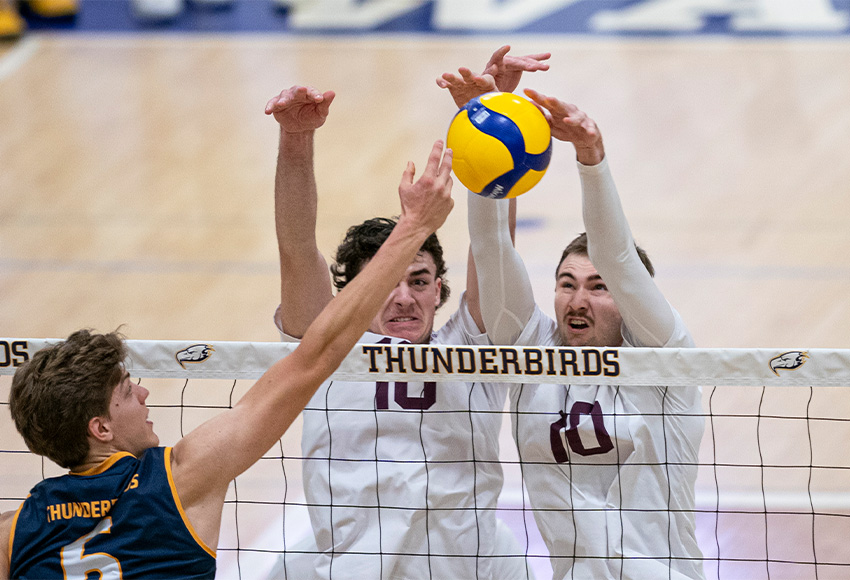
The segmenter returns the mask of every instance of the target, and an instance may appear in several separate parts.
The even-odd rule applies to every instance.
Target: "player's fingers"
[[[438,180],[444,185],[446,181],[451,182],[451,174],[453,159],[453,152],[450,148],[446,148],[443,154],[441,162],[438,171]]]
[[[303,86],[293,86],[290,90],[293,99],[304,100],[307,96],[309,92],[310,88]]]
[[[480,87],[495,90],[496,85],[494,76],[490,74],[485,73],[480,76],[476,77],[475,84]]]
[[[547,60],[552,57],[550,52],[546,52],[544,53],[539,53],[527,55],[525,58],[532,59],[548,66],[548,63],[539,62]]]
[[[317,103],[317,107],[319,111],[322,115],[327,115],[331,104],[335,98],[335,93],[332,91],[328,91],[320,95],[321,99]]]
[[[288,89],[284,89],[280,93],[269,100],[266,106],[266,112],[271,113],[274,109],[280,110],[291,100],[299,87],[293,86]]]
[[[442,88],[449,88],[463,83],[462,79],[457,75],[453,73],[443,73],[440,78],[437,79],[437,84]]]
[[[279,99],[279,96],[275,96],[268,101],[265,107],[265,114],[271,114],[273,113]]]
[[[599,132],[598,128],[596,124],[593,120],[588,117],[586,117],[582,123],[581,127],[589,137],[596,137]]]
[[[413,182],[413,178],[415,174],[415,164],[409,160],[403,173],[401,182],[402,186],[407,185],[411,185]]]
[[[576,106],[562,101],[554,97],[550,97],[531,89],[525,89],[525,94],[537,104],[549,110],[555,118],[570,116],[580,111]]]
[[[432,147],[423,176],[428,175],[433,175],[437,174],[442,155],[444,142],[441,140],[437,140]]]
[[[509,57],[505,58],[504,62],[508,70],[532,72],[542,70],[544,71],[549,69],[549,63],[542,62],[550,57],[550,53],[539,53],[532,55],[528,55],[520,57]]]
[[[510,45],[504,45],[495,51],[488,62],[487,66],[490,66],[502,61],[505,56],[510,50]]]
[[[525,88],[523,92],[528,97],[537,104],[542,106],[545,96],[533,89],[529,88]]]
[[[544,115],[551,124],[552,120],[552,115],[549,109],[544,106],[544,102],[540,98],[542,95],[532,89],[524,89],[524,94],[529,97],[531,101]]]

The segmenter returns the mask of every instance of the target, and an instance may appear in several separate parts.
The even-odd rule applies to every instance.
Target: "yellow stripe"
[[[96,475],[104,472],[107,470],[119,460],[126,456],[135,457],[135,456],[128,452],[118,452],[109,457],[109,458],[100,464],[87,470],[79,472],[75,472],[71,471],[69,474],[81,476],[87,476]]]
[[[8,552],[10,571],[11,571],[12,554],[13,544],[17,521],[25,502],[22,502],[15,514],[13,518],[10,530]],[[31,496],[28,494],[27,499]]]
[[[214,558],[216,558],[216,552],[205,544],[197,534],[184,511],[174,483],[171,465],[171,447],[166,447],[164,455],[165,467],[169,484],[175,504],[187,529],[193,538],[198,544],[203,549]]]

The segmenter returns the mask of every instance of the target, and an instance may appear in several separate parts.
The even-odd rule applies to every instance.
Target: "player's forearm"
[[[386,298],[402,277],[424,242],[433,231],[402,218],[375,255],[357,275],[339,293],[315,321],[303,338],[300,348],[309,349],[326,362],[328,373],[332,372],[350,350],[355,342],[366,330]]]
[[[479,295],[481,314],[488,335],[494,344],[513,344],[518,338],[534,311],[533,291],[523,262],[511,243],[509,200],[490,200],[469,192],[468,197],[468,215],[470,240],[478,277]]]
[[[480,294],[478,282],[478,276],[474,258],[471,246],[468,253],[467,274],[467,283],[465,297],[468,310],[480,332],[485,332],[486,327],[481,312]],[[509,202],[509,213],[508,222],[512,244],[515,246],[516,220],[517,202],[516,198],[511,198]]]
[[[281,129],[275,179],[275,216],[277,237],[282,255],[293,253],[300,248],[315,246],[315,238],[317,207],[317,189],[314,170],[314,131],[307,131],[300,133],[286,133]]]
[[[300,337],[333,296],[326,261],[319,251],[316,242],[317,204],[317,191],[313,163],[314,132],[288,133],[281,131],[280,142],[275,180],[275,218],[280,257],[281,283],[281,297],[280,322],[283,329],[289,335]]]
[[[319,387],[339,365],[365,331],[387,296],[404,274],[427,236],[422,230],[399,223],[374,257],[322,312],[310,326],[295,351],[269,368],[257,382],[229,412],[218,415],[189,434],[175,448],[175,459],[183,462],[180,469],[181,499],[191,502],[217,486],[224,486],[260,458],[289,427]],[[191,466],[204,465],[206,478],[201,481],[191,478]]]

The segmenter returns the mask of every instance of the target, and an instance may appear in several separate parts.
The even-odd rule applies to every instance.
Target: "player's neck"
[[[117,454],[126,452],[124,450],[118,449],[111,445],[101,444],[95,444],[90,447],[89,452],[84,462],[71,468],[69,472],[76,473],[88,473],[94,471],[98,471],[98,468]]]

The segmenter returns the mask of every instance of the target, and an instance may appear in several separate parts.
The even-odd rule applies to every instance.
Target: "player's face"
[[[376,333],[404,339],[412,343],[428,343],[432,332],[436,309],[440,302],[441,280],[436,277],[436,265],[432,256],[426,252],[419,252],[414,260],[407,269],[406,274],[389,296],[371,324],[369,330]]]
[[[148,409],[145,402],[149,393],[147,389],[130,380],[129,374],[125,374],[122,380],[113,392],[109,409],[109,423],[113,433],[113,443],[118,449],[132,453],[138,457],[144,450],[159,445],[159,439],[153,430],[153,424],[148,418]]]
[[[588,258],[577,254],[569,254],[559,266],[556,282],[555,301],[555,311],[562,343],[566,346],[618,346],[622,344],[621,326],[622,320],[619,310],[605,284]]]

